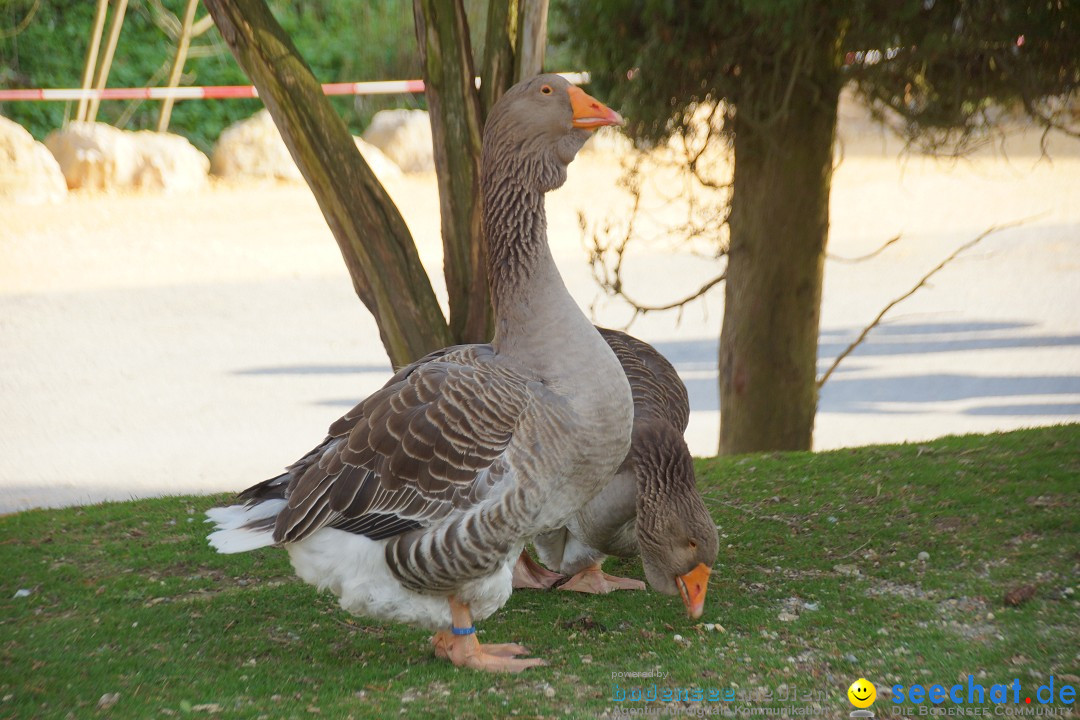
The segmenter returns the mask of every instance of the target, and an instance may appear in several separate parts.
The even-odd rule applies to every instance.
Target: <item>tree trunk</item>
[[[514,81],[518,82],[533,77],[542,72],[546,46],[547,30],[548,0],[520,0],[518,7],[518,25],[514,77]]]
[[[294,159],[310,187],[341,250],[358,295],[375,317],[391,362],[397,368],[451,342],[450,335],[411,236],[397,208],[357,150],[348,129],[323,94],[321,87],[265,4],[264,0],[205,0],[205,4],[230,49],[260,93]]]
[[[482,127],[479,95],[475,86],[475,74],[466,16],[461,0],[414,0],[414,16],[432,130],[439,193],[445,276],[450,312],[450,332],[455,342],[473,343],[491,340],[493,321],[487,278],[487,247],[481,229],[480,167]]]
[[[720,453],[727,454],[774,450],[810,450],[817,404],[816,365],[825,248],[829,223],[829,201],[839,84],[836,74],[812,85],[806,79],[793,85],[788,108],[774,126],[764,128],[739,118],[768,115],[772,107],[748,107],[749,101],[739,103],[734,144],[735,162],[723,328],[720,341],[719,370],[721,414]]]
[[[501,96],[514,82],[515,48],[517,18],[519,4],[518,0],[490,0],[488,4],[482,73],[482,82],[480,90],[482,112],[485,119],[490,110]]]

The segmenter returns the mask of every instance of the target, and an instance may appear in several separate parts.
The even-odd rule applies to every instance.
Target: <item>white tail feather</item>
[[[276,516],[287,503],[284,499],[264,501],[254,505],[237,505],[213,508],[206,512],[208,522],[214,522],[217,530],[208,536],[209,544],[220,553],[227,554],[249,551],[274,544],[272,529],[256,530],[245,528],[249,524]]]

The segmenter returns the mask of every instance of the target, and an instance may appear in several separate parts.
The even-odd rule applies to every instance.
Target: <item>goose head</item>
[[[658,420],[635,424],[632,449],[638,484],[636,522],[636,533],[644,570],[649,584],[659,592],[680,596],[690,617],[696,619],[702,615],[710,573],[717,557],[719,541],[716,526],[696,488],[692,459],[681,434],[666,422]]]
[[[530,184],[544,193],[565,183],[567,167],[595,129],[602,126],[623,124],[623,118],[618,114],[557,74],[543,74],[517,84],[507,90],[490,111],[484,131],[483,156],[484,177],[508,172],[518,177],[523,184]]]

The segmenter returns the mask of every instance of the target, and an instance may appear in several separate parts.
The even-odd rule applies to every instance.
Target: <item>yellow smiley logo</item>
[[[876,698],[876,691],[875,686],[864,678],[859,678],[848,688],[848,697],[853,706],[857,708],[863,709],[872,705]]]

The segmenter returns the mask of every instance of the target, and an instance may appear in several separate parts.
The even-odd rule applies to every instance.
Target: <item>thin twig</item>
[[[27,29],[40,8],[41,3],[40,0],[35,0],[27,14],[15,27],[9,30],[0,30],[0,39],[6,40],[15,37]]]
[[[628,297],[624,290],[619,293],[624,300],[632,306],[638,314],[644,314],[650,312],[654,312],[665,311],[679,308],[701,297],[718,284],[722,282],[726,279],[726,270],[719,275],[713,278],[704,284],[696,291],[680,300],[662,305],[645,305],[637,302]]]
[[[872,259],[881,253],[890,246],[901,239],[901,235],[898,234],[885,242],[882,246],[870,253],[865,255],[852,258],[837,256],[830,254],[826,255],[827,259],[833,261],[847,263],[860,263]]]
[[[827,381],[842,361],[858,347],[891,309],[912,295],[925,285],[928,280],[959,255],[972,247],[990,235],[999,231],[1022,225],[1045,214],[1041,213],[1037,215],[999,225],[992,226],[972,240],[962,245],[920,279],[916,285],[903,295],[895,299],[885,306],[871,323],[863,329],[858,338],[847,347],[834,361],[828,369],[816,383],[819,390]]]

